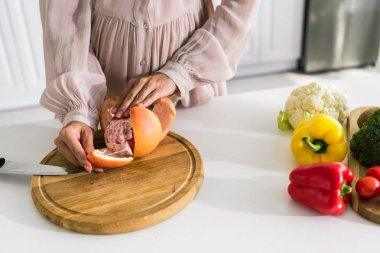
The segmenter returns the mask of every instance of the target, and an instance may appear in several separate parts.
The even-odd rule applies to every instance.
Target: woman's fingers
[[[103,173],[104,172],[102,168],[95,168],[94,166],[93,171],[100,173]]]
[[[157,89],[157,88],[154,82],[150,81],[144,86],[136,96],[135,101],[134,99],[133,105],[139,105],[148,97],[152,95],[150,94],[154,94],[158,93],[154,91]]]
[[[80,122],[73,121],[64,127],[60,132],[59,136],[56,138],[55,143],[59,151],[72,163],[77,166],[83,167],[86,171],[90,172],[94,169],[98,172],[102,172],[102,168],[97,168],[93,167],[87,158],[87,153],[94,151],[93,142],[93,134],[92,129],[88,126]]]
[[[156,92],[152,92],[154,93],[151,93],[147,96],[141,101],[136,105],[140,106],[147,107],[152,104],[157,100],[161,98],[162,97],[164,96],[160,94],[162,93]]]
[[[79,143],[79,138],[71,133],[72,132],[68,133],[65,139],[63,140],[68,147],[71,151],[73,155],[74,155],[81,166],[84,166],[86,161],[88,161],[86,155],[86,154],[80,142]]]
[[[69,162],[76,166],[79,166],[79,164],[76,158],[75,157],[68,148],[65,143],[61,141],[57,138],[54,143],[57,147],[58,151],[64,155]]]
[[[143,99],[139,100],[137,104],[140,106],[142,106],[146,107],[152,104],[157,100],[162,97],[172,95],[175,91],[177,87],[176,86],[174,82],[170,78],[163,74],[159,73],[152,76],[153,77],[149,86],[153,87],[154,88],[150,88],[151,93],[147,94],[143,94]]]
[[[133,86],[128,92],[125,96],[121,103],[118,107],[118,109],[115,115],[116,118],[121,118],[125,112],[129,107],[135,99],[137,95],[144,86],[148,80],[147,78],[141,78],[136,80],[132,83],[134,84]]]
[[[91,170],[95,170],[97,172],[102,172],[104,171],[100,168],[97,168],[93,167],[91,163],[88,161],[87,156],[87,155],[93,151],[94,151],[93,140],[93,133],[91,129],[87,128],[82,128],[80,137],[81,143],[85,153],[86,158],[83,158],[83,165],[82,165],[85,169],[86,171],[91,172]]]
[[[140,79],[136,78],[133,78],[129,80],[125,88],[122,92],[120,96],[120,98],[118,102],[116,103],[111,111],[111,113],[116,114],[118,110],[118,109],[124,100],[124,99],[129,92],[135,85],[135,83]]]
[[[128,82],[127,86],[127,90],[125,90],[121,96],[120,102],[113,108],[112,113],[116,113],[115,116],[116,118],[120,118],[124,115],[128,114],[127,110],[130,106],[135,105],[147,107],[153,103],[158,99],[162,97],[172,95],[175,91],[177,87],[173,81],[168,76],[158,73],[145,77],[132,79]]]
[[[82,129],[81,131],[81,135],[80,139],[84,150],[86,155],[87,155],[93,151],[94,150],[93,141],[93,133],[91,129]]]

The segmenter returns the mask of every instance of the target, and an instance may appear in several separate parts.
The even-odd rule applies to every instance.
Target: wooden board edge
[[[95,234],[100,235],[117,234],[131,232],[156,225],[172,217],[188,206],[198,193],[204,180],[204,164],[198,151],[188,140],[181,136],[172,132],[167,134],[185,143],[187,147],[191,150],[195,158],[195,162],[200,166],[196,170],[189,184],[183,189],[182,188],[183,194],[178,194],[166,207],[158,212],[151,214],[145,216],[143,211],[141,215],[136,217],[132,220],[121,220],[117,222],[101,223],[89,226],[85,226],[87,223],[75,219],[75,215],[64,220],[58,215],[41,204],[42,202],[49,203],[45,198],[39,187],[42,176],[33,176],[31,182],[31,191],[32,199],[37,209],[43,217],[46,217],[49,221],[58,226],[71,231],[86,234]],[[58,149],[54,149],[39,162],[43,164],[48,162]],[[58,213],[63,212],[60,208]]]
[[[354,166],[353,167],[354,163],[360,164],[351,154],[350,150],[348,150],[348,164],[349,168],[353,170],[355,176],[352,185],[352,194],[351,201],[350,205],[353,210],[359,214],[364,218],[370,221],[380,224],[380,216],[376,216],[370,211],[360,205],[361,201],[362,201],[358,195],[355,188],[356,183],[361,176],[365,176],[360,174],[360,166]],[[364,106],[353,109],[350,113],[349,118],[347,124],[347,128],[349,129],[349,133],[347,137],[348,146],[352,137],[359,129],[358,122],[360,115],[364,112],[372,109],[379,108],[378,106]]]

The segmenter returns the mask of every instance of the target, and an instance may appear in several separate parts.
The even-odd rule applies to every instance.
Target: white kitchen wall
[[[45,86],[42,40],[42,34],[39,11],[39,0],[0,0],[0,112],[25,107],[38,106],[40,95]],[[243,77],[258,74],[277,72],[295,68],[301,53],[301,43],[304,0],[262,0],[259,12],[254,25],[254,33],[245,50],[237,72],[237,77]],[[214,6],[218,5],[221,0],[214,0]]]
[[[0,111],[36,105],[45,84],[42,43],[42,32],[40,23],[39,8],[39,4],[38,0],[1,0],[0,3]]]
[[[241,77],[278,72],[297,68],[298,61],[301,56],[304,9],[304,4],[305,0],[262,0],[259,11],[254,24],[252,36],[245,50],[245,52],[240,62],[236,77]]]

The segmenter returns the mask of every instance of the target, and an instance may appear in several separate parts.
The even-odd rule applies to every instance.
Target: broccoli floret
[[[380,165],[380,110],[376,110],[368,116],[367,122],[364,122],[362,128],[358,132],[354,134],[350,142],[350,150],[352,155],[363,165],[367,167],[375,166],[376,165]]]

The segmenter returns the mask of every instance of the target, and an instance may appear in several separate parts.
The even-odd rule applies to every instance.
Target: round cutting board
[[[197,150],[191,143],[182,137],[171,132],[149,156],[136,159],[124,167],[106,170],[102,173],[91,173],[83,172],[61,176],[32,176],[32,197],[35,204],[40,213],[53,223],[70,230],[82,233],[95,234],[113,234],[133,231],[154,225],[167,219],[177,213],[190,203],[199,190],[203,180],[203,163]],[[55,148],[40,163],[72,168],[74,167]],[[98,131],[94,142],[95,148],[104,147],[103,134]]]
[[[365,176],[368,168],[360,164],[358,160],[353,157],[349,151],[348,156],[348,163],[349,167],[353,170],[354,174],[354,179],[352,185],[352,190],[351,205],[354,211],[358,213],[369,220],[380,223],[380,197],[378,197],[368,200],[361,199],[357,193],[355,189],[356,182],[361,178]],[[355,109],[351,111],[348,122],[348,132],[347,136],[349,141],[351,140],[353,135],[359,130],[363,122],[367,120],[369,113],[373,112],[375,109],[379,109],[379,107],[361,107]]]

